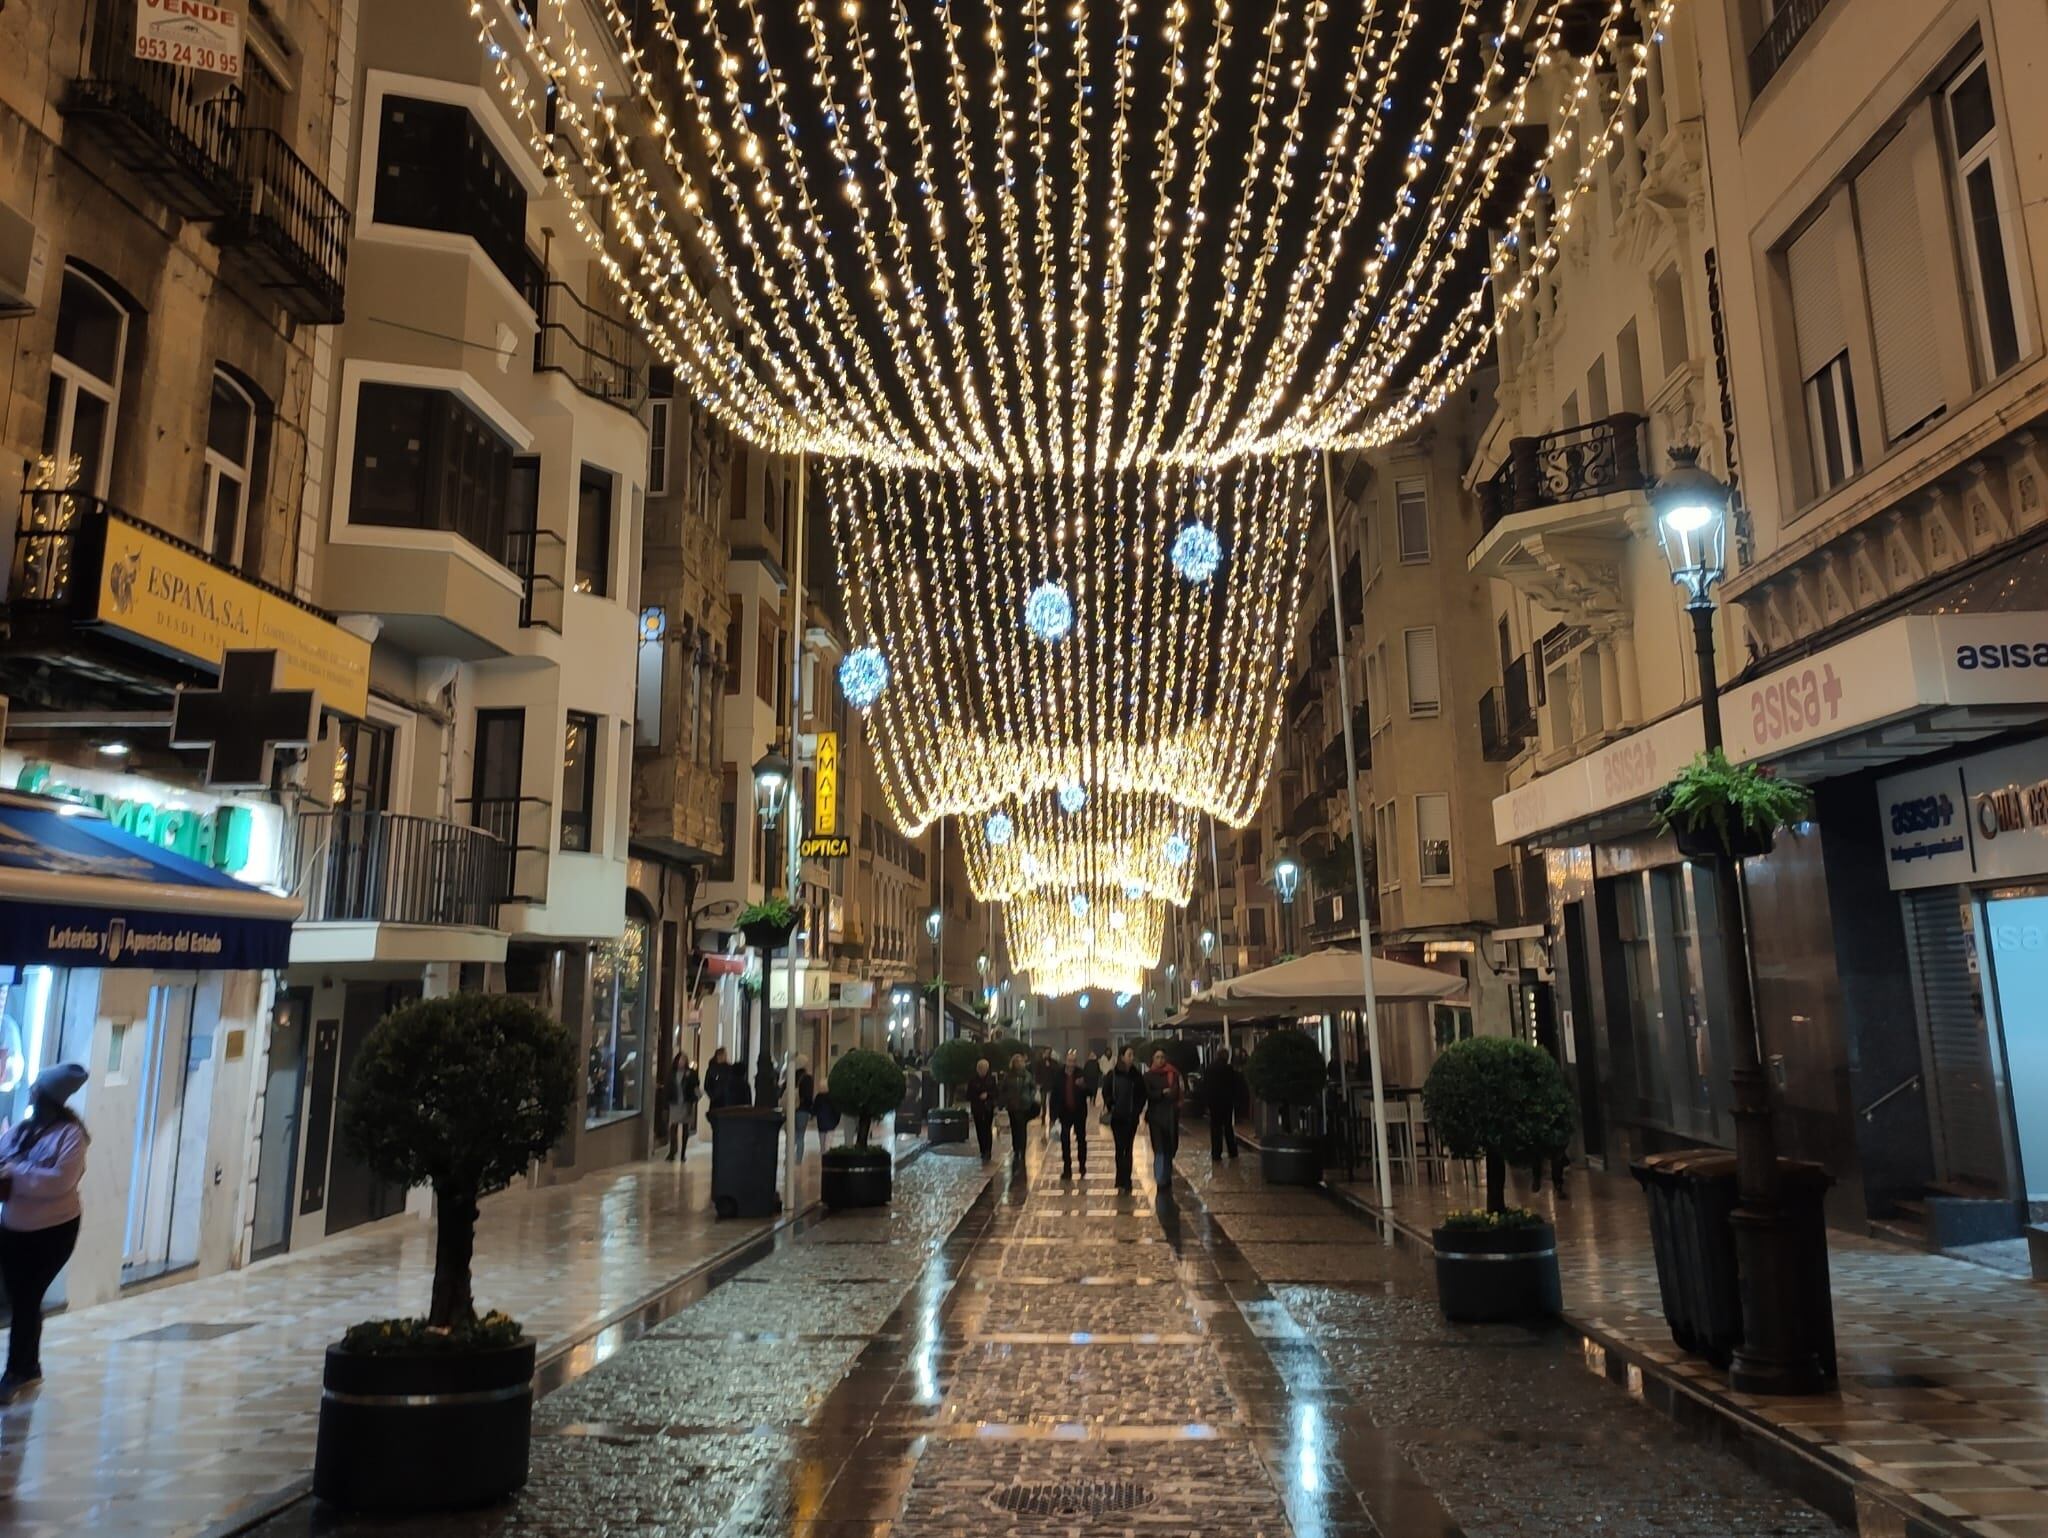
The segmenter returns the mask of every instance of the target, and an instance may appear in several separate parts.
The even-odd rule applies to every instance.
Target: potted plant
[[[938,1044],[931,1055],[928,1067],[931,1076],[948,1091],[949,1098],[965,1084],[984,1049],[980,1043],[958,1038]],[[968,1136],[969,1116],[964,1106],[950,1104],[942,1108],[926,1109],[925,1124],[928,1141],[934,1144],[964,1142]]]
[[[748,904],[739,911],[735,922],[748,944],[761,952],[764,958],[773,951],[786,945],[802,919],[802,910],[777,891],[761,902]]]
[[[1453,1213],[1433,1233],[1439,1302],[1447,1318],[1461,1323],[1552,1317],[1562,1308],[1554,1228],[1539,1214],[1506,1206],[1506,1168],[1540,1166],[1568,1145],[1573,1125],[1572,1101],[1564,1076],[1552,1056],[1533,1044],[1513,1038],[1474,1037],[1445,1048],[1425,1079],[1423,1099],[1432,1132],[1449,1156],[1484,1161],[1487,1203],[1484,1211]]]
[[[1809,789],[1753,764],[1732,765],[1718,747],[1696,757],[1656,796],[1654,804],[1659,825],[1672,831],[1681,853],[1692,859],[1726,858],[1738,860],[1769,853],[1776,829],[1803,821],[1811,815],[1814,800]]]
[[[843,1053],[830,1070],[827,1087],[833,1103],[843,1114],[855,1118],[856,1136],[853,1145],[830,1148],[823,1153],[821,1192],[824,1203],[834,1210],[885,1205],[891,1198],[893,1181],[893,1154],[889,1148],[870,1145],[868,1138],[873,1121],[897,1109],[905,1091],[905,1074],[886,1054],[858,1048]]]
[[[426,1316],[359,1323],[327,1349],[313,1488],[322,1499],[345,1509],[374,1512],[419,1512],[476,1506],[507,1496],[526,1482],[535,1344],[503,1313],[476,1314],[470,1275],[480,1196],[517,1178],[555,1143],[566,1127],[577,1079],[576,1044],[571,1033],[533,1004],[510,996],[466,993],[406,1004],[386,1017],[367,1037],[344,1092],[340,1128],[344,1143],[382,1180],[433,1189],[437,1221],[431,1301]]]
[[[1261,1142],[1261,1172],[1269,1184],[1315,1186],[1322,1182],[1322,1157],[1318,1140],[1302,1133],[1293,1125],[1290,1115],[1313,1109],[1321,1101],[1326,1077],[1326,1062],[1315,1040],[1299,1030],[1284,1028],[1270,1032],[1256,1046],[1246,1066],[1245,1078],[1253,1093],[1276,1110],[1276,1125]]]

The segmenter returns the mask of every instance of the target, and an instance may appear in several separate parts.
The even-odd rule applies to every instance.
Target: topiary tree
[[[883,1053],[858,1048],[847,1051],[832,1065],[828,1080],[828,1092],[841,1113],[856,1118],[856,1147],[867,1148],[871,1122],[897,1109],[903,1098],[907,1081],[901,1068]]]
[[[1268,1033],[1255,1047],[1245,1067],[1245,1079],[1254,1093],[1277,1108],[1284,1119],[1290,1107],[1313,1106],[1319,1102],[1326,1080],[1326,1062],[1315,1039],[1295,1029],[1280,1029]]]
[[[475,1317],[470,1278],[480,1194],[509,1183],[552,1146],[565,1130],[577,1078],[576,1041],[568,1030],[530,1002],[509,996],[464,993],[409,1003],[390,1013],[367,1037],[344,1092],[340,1127],[345,1144],[378,1178],[406,1186],[429,1185],[436,1195],[438,1223],[428,1329],[447,1330],[469,1325]]]
[[[1451,1157],[1485,1160],[1488,1212],[1505,1212],[1505,1175],[1508,1165],[1531,1166],[1556,1155],[1568,1145],[1574,1122],[1572,1099],[1563,1074],[1552,1057],[1534,1044],[1513,1038],[1477,1037],[1455,1043],[1441,1053],[1426,1078],[1422,1096],[1433,1132]]]
[[[938,1083],[949,1090],[956,1090],[964,1085],[973,1072],[974,1064],[984,1052],[982,1044],[961,1038],[941,1042],[931,1053],[928,1066],[931,1073]]]

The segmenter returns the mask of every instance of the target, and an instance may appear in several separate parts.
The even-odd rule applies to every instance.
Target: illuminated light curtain
[[[1213,0],[893,0],[764,6],[759,0],[597,0],[606,28],[578,33],[565,0],[519,9],[473,0],[471,12],[501,91],[549,169],[568,222],[593,248],[660,356],[733,429],[763,447],[1008,477],[1089,474],[1158,463],[1223,464],[1249,455],[1384,442],[1413,428],[1484,356],[1498,327],[1537,293],[1631,108],[1673,0],[1651,6],[1639,31],[1634,0],[1250,0],[1241,11]]]
[[[1001,905],[1010,965],[1030,975],[1032,991],[1042,993],[1073,991],[1047,987],[1047,978],[1085,978],[1075,986],[1108,988],[1112,991],[1136,991],[1143,983],[1127,985],[1124,981],[1157,964],[1163,948],[1168,904],[1153,898],[1127,899],[1119,888],[1058,888],[1046,886],[1035,889]]]
[[[1168,837],[1191,838],[1197,811],[1237,827],[1257,811],[1275,750],[1316,483],[1314,457],[1297,455],[1203,471],[1180,466],[1077,480],[1003,481],[961,473],[921,473],[827,460],[817,476],[830,507],[852,642],[885,658],[889,680],[868,710],[879,780],[892,815],[911,837],[939,816],[958,815],[972,834],[997,810],[1009,817],[1022,849],[1042,843],[1063,792],[1078,788],[1091,804],[1158,835],[1153,853],[1164,855]]]
[[[1180,804],[1154,793],[1132,794],[1096,789],[1070,811],[1058,789],[1029,798],[1004,800],[981,817],[964,819],[958,833],[969,882],[976,900],[1002,902],[1040,886],[1062,889],[1103,886],[1132,898],[1152,896],[1182,907],[1191,899],[1195,863],[1191,856],[1198,817]]]

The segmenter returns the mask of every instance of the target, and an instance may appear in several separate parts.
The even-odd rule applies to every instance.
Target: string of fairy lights
[[[1133,992],[1158,959],[1166,912],[1190,901],[1194,847],[1204,818],[1242,827],[1258,810],[1275,753],[1321,454],[1374,448],[1417,430],[1540,296],[1641,92],[1674,0],[789,0],[471,0],[491,75],[550,178],[552,199],[678,384],[742,438],[769,453],[813,455],[829,513],[852,641],[839,670],[845,698],[867,715],[884,802],[905,835],[955,818],[976,896],[1003,905],[1013,962],[1040,992]]]

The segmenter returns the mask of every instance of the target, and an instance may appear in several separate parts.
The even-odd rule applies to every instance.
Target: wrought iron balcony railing
[[[504,563],[522,582],[520,622],[524,628],[542,627],[561,635],[566,566],[566,543],[561,533],[543,528],[508,529],[504,537]]]
[[[1489,532],[1506,515],[1648,487],[1642,436],[1643,418],[1633,413],[1622,413],[1538,437],[1518,437],[1511,440],[1507,459],[1481,489],[1483,528]]]
[[[509,795],[462,798],[456,804],[467,808],[471,826],[492,836],[505,848],[507,874],[500,901],[544,902],[547,896],[552,802],[537,796]]]
[[[511,850],[490,831],[441,819],[379,812],[336,810],[302,814],[294,823],[287,868],[292,872],[294,889],[304,904],[303,922],[377,922],[434,926],[494,927],[511,879]]]
[[[556,278],[537,282],[533,295],[538,326],[535,338],[534,369],[561,373],[586,395],[634,410],[645,397],[646,373],[635,333],[628,323],[590,306],[566,283]]]
[[[1748,55],[1748,66],[1752,96],[1760,94],[1782,66],[1827,6],[1830,0],[1781,0]]]
[[[308,324],[337,324],[343,317],[348,215],[346,208],[277,132],[266,127],[240,130],[239,196],[212,229],[213,242],[246,267],[256,283],[270,291],[287,312]]]

